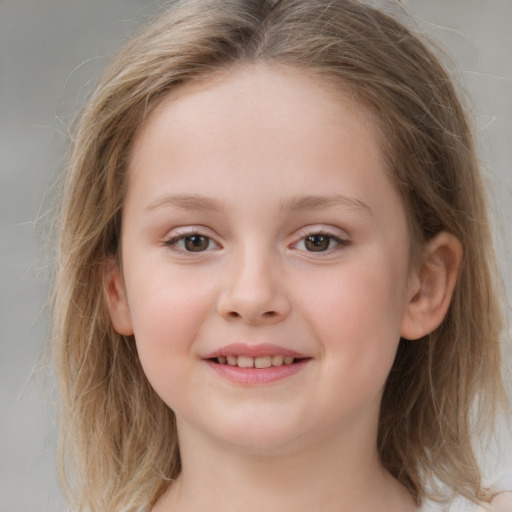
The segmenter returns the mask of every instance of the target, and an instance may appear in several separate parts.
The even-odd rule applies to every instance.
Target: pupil
[[[306,238],[305,243],[306,247],[309,251],[318,252],[324,251],[328,249],[330,241],[330,237],[325,235],[311,235]]]
[[[197,252],[203,251],[207,249],[209,244],[209,239],[201,235],[193,235],[185,238],[185,246],[188,251]]]

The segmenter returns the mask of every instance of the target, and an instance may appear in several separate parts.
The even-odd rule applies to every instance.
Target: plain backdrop
[[[51,389],[44,400],[33,369],[43,349],[47,333],[47,312],[45,308],[49,292],[49,268],[52,247],[47,247],[48,217],[55,190],[52,186],[62,169],[68,131],[73,115],[89,94],[110,57],[139,25],[160,7],[160,3],[150,0],[0,0],[0,382],[0,512],[49,512],[65,510],[56,481],[54,404]],[[496,215],[496,239],[508,295],[512,297],[512,274],[508,260],[512,245],[512,71],[512,0],[410,0],[404,4],[418,19],[422,30],[447,48],[457,66],[456,73],[472,98],[480,151],[491,187],[492,202]],[[488,475],[492,476],[512,465],[510,436],[502,424],[502,441],[482,455]]]

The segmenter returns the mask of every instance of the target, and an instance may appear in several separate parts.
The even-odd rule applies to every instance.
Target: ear
[[[104,289],[107,301],[107,304],[112,322],[115,329],[119,334],[127,336],[133,335],[133,328],[123,277],[118,265],[115,261],[110,261],[106,265],[104,271]]]
[[[412,270],[409,279],[408,295],[401,326],[401,337],[411,340],[416,340],[434,331],[442,322],[449,308],[456,282],[463,254],[462,246],[458,238],[448,232],[441,232],[428,242],[425,248],[419,268]]]

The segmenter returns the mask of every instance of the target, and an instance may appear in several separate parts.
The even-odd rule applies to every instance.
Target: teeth
[[[216,359],[219,364],[227,364],[231,366],[237,366],[243,368],[260,368],[258,369],[268,368],[272,366],[291,365],[294,361],[294,356],[288,356],[279,355],[269,356],[264,356],[256,357],[227,355],[229,356],[220,356]]]
[[[284,360],[284,356],[280,355],[276,355],[272,356],[272,366],[280,366],[282,365]]]
[[[254,367],[254,358],[245,356],[238,356],[238,366],[244,368],[250,368]]]
[[[264,357],[256,357],[254,360],[254,366],[257,368],[267,368],[272,366],[272,359],[269,355]]]

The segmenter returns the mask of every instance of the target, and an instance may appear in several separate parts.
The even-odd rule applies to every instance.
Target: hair
[[[57,272],[54,291],[52,345],[61,396],[60,463],[62,482],[77,510],[130,511],[153,504],[179,474],[181,467],[174,414],[149,385],[138,358],[133,337],[119,336],[110,321],[103,284],[106,262],[118,256],[122,212],[131,147],[139,126],[172,89],[240,65],[259,63],[293,68],[316,76],[327,85],[349,92],[377,118],[388,171],[403,201],[416,254],[436,234],[446,229],[461,241],[464,253],[450,309],[441,327],[419,341],[401,340],[382,400],[377,443],[382,465],[408,489],[419,505],[424,497],[439,498],[437,482],[476,502],[489,500],[472,446],[473,434],[492,428],[493,417],[505,400],[501,371],[500,342],[502,315],[496,291],[496,273],[483,182],[474,146],[472,128],[449,75],[432,49],[413,31],[381,11],[352,0],[188,0],[176,2],[130,41],[110,66],[82,114],[70,148],[59,207]]]

